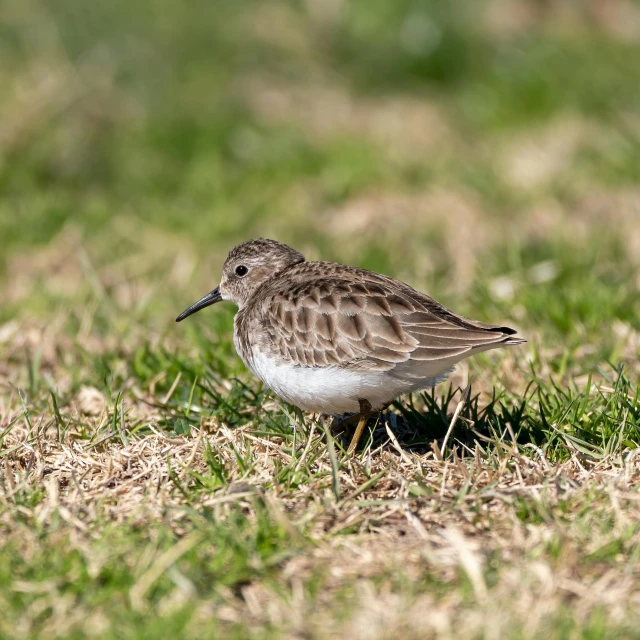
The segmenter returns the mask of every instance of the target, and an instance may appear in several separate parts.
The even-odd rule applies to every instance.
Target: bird
[[[445,379],[458,362],[480,352],[527,342],[512,328],[468,319],[451,311],[437,301],[400,280],[368,270],[333,262],[310,261],[290,246],[271,239],[259,238],[243,242],[232,249],[224,262],[220,284],[177,316],[176,323],[221,300],[236,303],[233,339],[236,351],[248,369],[285,401],[309,412],[336,416],[352,413],[358,422],[346,454],[354,454],[369,416],[386,408],[401,395],[433,387]]]

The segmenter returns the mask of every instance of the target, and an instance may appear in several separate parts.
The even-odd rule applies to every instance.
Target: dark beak
[[[176,318],[176,322],[179,322],[196,312],[202,309],[222,300],[222,298],[219,287],[217,287],[188,308]]]

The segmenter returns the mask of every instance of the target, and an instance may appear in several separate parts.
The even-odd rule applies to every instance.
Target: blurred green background
[[[64,327],[81,334],[87,306],[93,310],[87,334],[174,333],[173,316],[217,283],[223,259],[231,245],[261,234],[291,243],[310,257],[353,263],[397,276],[438,297],[461,313],[496,322],[512,321],[536,341],[602,360],[637,356],[626,338],[637,328],[640,236],[640,4],[626,0],[460,0],[449,2],[404,0],[210,1],[141,0],[88,3],[77,0],[3,2],[0,7],[0,235],[2,239],[0,320],[64,317]],[[229,329],[230,311],[208,314],[215,332]]]
[[[427,637],[402,625],[411,617],[439,637],[636,637],[638,582],[637,451],[639,436],[640,268],[640,2],[633,0],[108,0],[0,0],[0,627],[7,637],[200,637],[218,630],[228,638]],[[465,316],[518,328],[529,343],[471,358],[433,395],[402,397],[388,419],[414,463],[391,448],[381,422],[369,457],[334,455],[306,415],[307,427],[246,371],[232,349],[232,305],[217,305],[176,326],[175,316],[218,284],[222,263],[231,246],[260,234],[289,243],[309,257],[359,265],[403,279]],[[448,452],[460,441],[472,446],[439,464],[425,449],[455,426],[449,417],[468,378],[473,382],[473,398],[452,432]],[[448,527],[464,530],[470,543],[438,535]],[[252,497],[234,502],[248,486]]]

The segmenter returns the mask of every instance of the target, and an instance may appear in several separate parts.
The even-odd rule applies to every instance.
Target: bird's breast
[[[236,351],[247,367],[255,373],[252,361],[252,355],[253,353],[250,327],[246,317],[241,309],[234,317],[234,329],[233,340]]]

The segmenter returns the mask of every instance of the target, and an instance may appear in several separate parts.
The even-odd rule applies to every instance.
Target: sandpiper
[[[236,350],[248,368],[284,400],[307,411],[334,415],[356,412],[359,422],[348,449],[348,455],[355,450],[369,415],[385,408],[400,395],[432,387],[443,380],[459,361],[483,351],[526,342],[509,327],[492,325],[467,319],[450,311],[438,302],[401,281],[367,270],[330,262],[312,262],[287,245],[263,238],[246,241],[232,249],[225,261],[220,285],[179,315],[177,321],[221,300],[233,301],[239,308],[234,320],[234,342]]]

